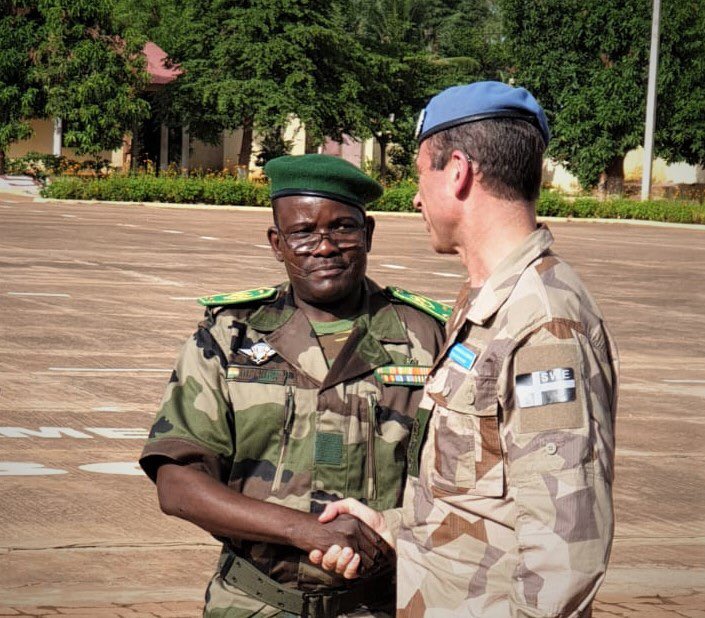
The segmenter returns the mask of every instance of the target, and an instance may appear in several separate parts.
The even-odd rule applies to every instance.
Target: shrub
[[[114,175],[103,178],[58,177],[42,190],[42,195],[48,198],[147,202],[198,203],[269,207],[269,185],[240,179],[231,176],[214,174],[202,176],[180,177],[169,175],[154,176],[150,174]],[[705,224],[705,206],[696,202],[661,200],[642,202],[625,199],[619,199],[602,202],[590,197],[580,197],[573,200],[566,198],[555,192],[543,191],[538,201],[537,211],[540,216],[587,218],[633,219],[696,224]],[[387,188],[382,196],[370,205],[369,211],[414,212],[413,199],[417,189],[415,182],[406,180]]]

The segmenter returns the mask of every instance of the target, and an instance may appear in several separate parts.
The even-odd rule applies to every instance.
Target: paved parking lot
[[[218,552],[217,543],[191,525],[160,515],[153,487],[134,465],[179,347],[201,317],[197,296],[278,283],[285,275],[266,244],[267,211],[166,208],[37,202],[15,195],[0,197],[0,615],[195,616]],[[616,497],[617,529],[611,566],[597,606],[596,616],[705,616],[705,449],[705,230],[612,223],[552,223],[557,251],[574,265],[598,300],[620,346],[623,372],[618,428]],[[420,218],[380,215],[369,272],[379,283],[399,285],[449,302],[464,277],[458,260],[432,254]]]

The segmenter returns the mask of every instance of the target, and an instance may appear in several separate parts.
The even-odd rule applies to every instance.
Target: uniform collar
[[[393,305],[386,299],[382,290],[374,281],[365,278],[363,304],[360,316],[355,319],[353,331],[332,367],[328,369],[317,339],[304,313],[296,307],[290,284],[280,285],[280,291],[273,302],[263,305],[246,320],[250,327],[262,333],[268,333],[266,340],[280,355],[325,388],[353,379],[378,367],[390,363],[392,359],[382,343],[410,344],[405,325]],[[305,360],[301,355],[305,352]]]
[[[531,234],[509,255],[502,261],[482,287],[480,291],[471,304],[467,313],[466,319],[476,324],[481,325],[497,312],[510,295],[520,277],[528,266],[548,250],[554,240],[552,235],[546,225],[542,224]]]

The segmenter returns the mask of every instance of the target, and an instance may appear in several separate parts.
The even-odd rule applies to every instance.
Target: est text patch
[[[237,365],[229,365],[227,369],[226,379],[230,381],[245,382],[250,382],[283,385],[293,383],[295,376],[294,372],[281,369],[270,369],[262,367],[257,367]]]
[[[563,368],[559,367],[517,375],[515,379],[515,394],[518,406],[522,408],[538,407],[553,404],[570,402],[576,400],[576,384],[573,368]]]

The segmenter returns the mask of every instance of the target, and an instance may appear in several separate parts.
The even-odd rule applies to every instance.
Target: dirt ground
[[[266,245],[267,211],[169,208],[40,202],[10,194],[0,197],[0,615],[153,616],[191,617],[199,615],[204,588],[216,561],[218,546],[205,532],[159,513],[154,489],[135,464],[180,345],[193,330],[202,313],[195,300],[198,296],[277,283],[285,276]],[[703,229],[619,224],[551,222],[558,252],[574,265],[598,300],[620,346],[623,370],[618,428],[616,496],[617,526],[611,566],[597,602],[595,616],[705,617],[705,498],[703,489],[705,449],[705,233]],[[459,260],[432,254],[420,218],[380,215],[369,271],[372,278],[451,302],[464,275]]]

